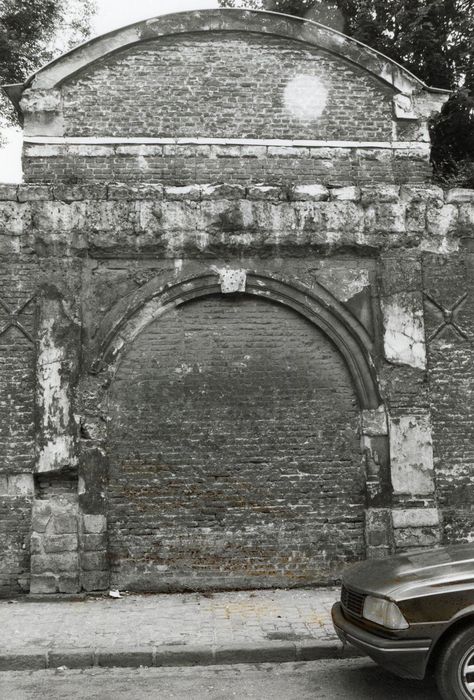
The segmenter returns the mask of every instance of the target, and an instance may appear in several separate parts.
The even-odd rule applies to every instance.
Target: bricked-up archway
[[[111,369],[114,377],[109,394],[109,466],[108,517],[112,585],[137,590],[288,585],[330,581],[337,577],[344,563],[365,557],[366,478],[360,439],[360,408],[370,409],[380,405],[367,345],[371,342],[356,319],[322,287],[311,293],[302,287],[256,273],[244,273],[245,292],[224,294],[225,282],[216,272],[163,288],[155,280],[120,304],[103,323],[101,349],[94,371]]]
[[[266,298],[293,309],[319,328],[328,336],[344,359],[352,378],[361,409],[377,409],[381,403],[372,357],[373,342],[364,327],[353,314],[324,287],[317,283],[311,290],[295,282],[257,272],[245,272],[245,293]],[[91,365],[92,372],[99,372],[108,366],[113,368],[123,350],[145,326],[171,309],[189,301],[222,292],[222,286],[219,271],[163,286],[161,280],[154,279],[117,304],[105,318],[97,335],[97,354]]]

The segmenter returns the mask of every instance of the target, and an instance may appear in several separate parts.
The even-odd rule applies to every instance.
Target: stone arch
[[[311,322],[326,334],[343,357],[352,379],[361,410],[376,410],[381,403],[372,356],[373,342],[364,327],[348,309],[320,284],[316,284],[314,289],[310,290],[300,285],[262,273],[241,271],[235,277],[240,279],[240,289],[226,289],[226,278],[233,271],[225,270],[212,272],[164,286],[155,278],[138,291],[117,304],[105,318],[98,332],[95,357],[91,364],[91,373],[98,373],[108,367],[113,369],[120,357],[122,351],[140,332],[147,325],[168,311],[189,301],[220,293],[237,292],[268,299],[291,308]]]

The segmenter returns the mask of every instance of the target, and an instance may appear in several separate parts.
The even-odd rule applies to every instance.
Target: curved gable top
[[[98,60],[129,47],[158,38],[190,33],[220,31],[247,32],[277,36],[319,47],[355,64],[392,87],[395,91],[410,95],[425,90],[430,92],[449,93],[448,91],[428,87],[411,73],[392,60],[358,41],[313,21],[271,12],[251,10],[222,9],[187,12],[167,15],[129,25],[88,41],[50,63],[35,73],[21,86],[6,86],[5,90],[17,107],[23,91],[29,87],[42,90],[54,89]]]

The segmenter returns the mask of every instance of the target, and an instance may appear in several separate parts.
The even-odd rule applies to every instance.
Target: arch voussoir
[[[246,277],[245,292],[239,292],[269,300],[286,306],[303,316],[327,335],[343,357],[351,375],[361,409],[376,409],[381,403],[372,357],[372,341],[362,325],[349,310],[320,284],[311,290],[293,282],[256,272],[247,272]],[[187,302],[215,294],[221,293],[221,281],[216,271],[162,286],[158,280],[153,280],[128,298],[119,302],[104,320],[98,334],[97,350],[90,367],[91,373],[98,373],[115,365],[124,349],[145,327],[165,313]]]

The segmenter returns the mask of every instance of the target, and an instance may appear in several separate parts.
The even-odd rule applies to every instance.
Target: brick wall
[[[137,338],[122,362],[112,390],[109,497],[109,534],[113,586],[137,589],[151,589],[282,585],[334,579],[345,562],[361,558],[363,551],[364,476],[361,465],[357,402],[344,361],[323,334],[287,308],[247,298],[213,298],[188,304],[151,325]]]
[[[10,258],[3,261],[0,277],[0,473],[19,473],[31,470],[34,462],[34,441],[35,435],[34,414],[35,358],[35,323],[36,303],[34,297],[34,266],[26,262]]]
[[[26,145],[23,161],[26,181],[76,184],[113,181],[130,183],[139,182],[179,186],[198,183],[222,182],[246,185],[263,182],[276,185],[314,183],[326,185],[393,183],[403,184],[428,182],[431,176],[431,169],[426,150],[393,150],[385,148],[343,148],[264,146],[174,146],[168,145],[119,146],[40,146]]]
[[[360,68],[335,58],[328,53],[293,41],[247,33],[193,34],[159,40],[133,47],[98,62],[79,76],[70,80],[62,87],[66,136],[141,136],[271,138],[390,141],[392,134],[391,91]],[[314,98],[313,118],[300,110],[312,98],[319,84],[321,88],[319,99]]]
[[[439,501],[444,514],[445,536],[447,542],[471,541],[474,534],[474,369],[472,350],[474,319],[474,309],[472,291],[472,264],[468,264],[471,258],[465,249],[461,257],[424,256],[425,314],[429,357],[436,483]]]

